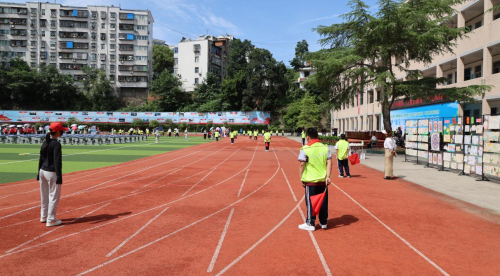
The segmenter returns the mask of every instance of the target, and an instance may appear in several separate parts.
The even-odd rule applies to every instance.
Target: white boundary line
[[[311,231],[307,231],[315,248],[323,267],[325,271],[326,275],[331,276],[332,274],[319,246],[312,232]],[[303,212],[301,208],[297,208],[303,220],[304,221],[305,221],[305,217]]]
[[[420,256],[444,275],[449,276],[449,274],[440,267],[421,252],[417,249],[411,244],[403,238],[400,235],[374,215],[367,209],[359,203],[353,198],[333,183],[330,185],[332,185],[354,202],[357,205],[383,226],[385,228],[393,234],[411,249]]]
[[[295,193],[293,191],[291,186],[285,173],[283,168],[282,167],[282,172],[286,181],[287,184],[289,188],[295,202],[297,201],[297,199]]]
[[[256,151],[256,147],[253,155],[249,164],[243,169],[236,173],[232,176],[218,183],[197,192],[182,198],[177,199],[155,207],[128,216],[96,226],[80,231],[69,234],[43,243],[39,244],[6,254],[0,255],[0,259],[11,255],[31,249],[47,244],[60,240],[73,236],[95,229],[102,227],[106,225],[110,224],[136,216],[165,206],[191,197],[220,185],[220,184],[224,183],[238,175],[251,165],[253,161]],[[236,202],[222,210],[219,210],[217,213],[221,212],[226,209],[245,199],[247,197],[251,195],[251,194],[244,198],[240,199],[240,201]],[[258,188],[259,189],[266,185],[274,176],[274,174],[268,181]],[[88,207],[94,205],[106,202],[106,201],[101,202],[86,206],[80,208]],[[200,222],[216,214],[214,213],[208,217],[203,218]],[[135,194],[124,196],[127,197],[135,195]],[[275,174],[279,171],[277,170]]]
[[[73,220],[68,223],[64,223],[62,226],[56,227],[55,228],[36,237],[13,248],[5,252],[8,253],[9,253],[18,249],[25,245],[26,245],[38,239],[66,226],[66,225],[71,224],[86,216],[87,216],[107,206],[112,203],[108,203],[89,212]]]
[[[359,203],[353,198],[348,194],[332,182],[331,185],[335,187],[346,196],[367,213],[378,222],[385,228],[393,234],[404,243],[411,249],[420,256],[444,275],[449,276],[449,274],[440,267],[421,252],[417,249],[411,244],[403,238],[400,235],[374,215],[367,209]],[[289,148],[288,149],[291,151]]]
[[[285,217],[276,225],[260,239],[255,243],[248,249],[240,255],[218,273],[216,275],[218,276],[223,274],[227,271],[255,248],[266,239],[280,227],[294,212],[299,206],[302,203],[303,199],[301,199]]]
[[[209,266],[207,270],[207,272],[212,272],[219,254],[221,248],[227,231],[233,214],[234,212],[234,208],[231,210],[224,228],[218,243],[212,259]]]
[[[166,211],[170,207],[167,207],[164,209],[154,217],[150,220],[133,234],[126,239],[121,243],[114,249],[105,256],[108,257],[109,257],[115,253],[129,241],[137,235],[143,230],[150,224]]]
[[[213,172],[218,168],[215,168],[213,169],[208,173],[200,180],[194,184],[186,191],[180,196],[183,197],[195,187],[200,183]]]
[[[248,168],[247,171],[241,184],[240,188],[238,192],[237,197],[240,197],[241,193],[247,177],[249,170]]]

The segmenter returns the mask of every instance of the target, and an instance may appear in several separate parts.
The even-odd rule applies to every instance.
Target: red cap
[[[49,127],[52,132],[67,131],[70,129],[63,127],[63,126],[61,122],[55,122],[51,124],[50,127]]]

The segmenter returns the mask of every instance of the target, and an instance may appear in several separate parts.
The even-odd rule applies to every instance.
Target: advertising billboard
[[[156,120],[160,123],[164,123],[169,119],[176,123],[201,124],[205,124],[211,121],[215,124],[222,124],[226,122],[229,124],[269,124],[270,116],[270,112],[258,111],[241,112],[243,111],[219,112],[139,112],[117,111],[22,111],[0,110],[0,123],[45,123],[57,121],[66,122],[70,118],[74,118],[84,123],[132,123],[134,119],[140,119],[147,124],[152,120]]]
[[[393,130],[400,126],[404,129],[405,127],[406,120],[423,119],[436,119],[448,117],[454,117],[458,116],[459,104],[455,102],[450,103],[436,104],[417,107],[408,108],[396,110],[391,110],[390,114],[391,116],[391,125]]]

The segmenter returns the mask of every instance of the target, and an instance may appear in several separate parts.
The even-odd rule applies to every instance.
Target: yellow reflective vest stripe
[[[303,182],[311,183],[324,182],[326,176],[327,170],[328,146],[321,143],[315,143],[310,146],[305,146],[300,149],[304,151],[308,158],[307,162],[306,162],[304,171],[301,178]]]

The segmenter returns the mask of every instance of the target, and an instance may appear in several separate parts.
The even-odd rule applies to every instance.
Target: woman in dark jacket
[[[40,180],[41,205],[41,215],[40,222],[45,223],[47,227],[61,225],[62,221],[56,219],[56,213],[61,193],[62,175],[62,158],[61,145],[58,141],[57,138],[61,137],[64,132],[69,130],[68,128],[64,128],[61,122],[55,122],[50,125],[50,130],[46,135],[45,140],[41,147],[37,180]]]

